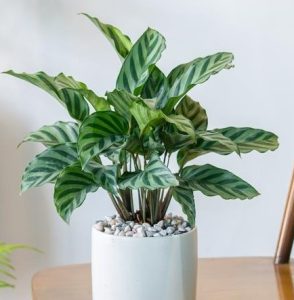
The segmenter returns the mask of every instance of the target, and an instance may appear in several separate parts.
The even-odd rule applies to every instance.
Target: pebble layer
[[[182,234],[188,232],[192,230],[191,226],[189,222],[185,221],[183,217],[175,215],[174,216],[170,213],[162,220],[152,226],[151,224],[147,223],[140,224],[133,221],[125,221],[120,217],[115,215],[111,216],[107,216],[102,220],[98,220],[94,226],[97,230],[106,234],[118,236],[133,237],[162,237]]]

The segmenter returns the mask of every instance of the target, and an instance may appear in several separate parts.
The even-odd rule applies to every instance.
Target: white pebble
[[[113,232],[109,227],[105,227],[104,232],[107,234],[113,234]]]
[[[124,234],[128,237],[131,237],[135,234],[131,231],[129,231]]]
[[[162,236],[166,236],[167,235],[167,231],[166,230],[162,230],[158,233]]]
[[[155,224],[161,228],[163,227],[164,223],[164,221],[162,220],[161,221],[160,220],[157,224]]]
[[[128,224],[124,229],[124,231],[125,233],[131,231],[131,228]]]
[[[166,231],[168,235],[172,235],[175,231],[175,228],[171,226],[167,227]]]
[[[102,231],[103,233],[104,229],[104,223],[102,222],[98,222],[100,223],[95,224],[95,228],[99,231]]]

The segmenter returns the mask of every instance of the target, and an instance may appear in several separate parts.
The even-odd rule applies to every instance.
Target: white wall
[[[273,255],[293,164],[294,136],[293,112],[294,86],[293,81],[294,59],[293,19],[294,2],[290,0],[238,0],[202,0],[170,1],[147,0],[102,1],[54,0],[49,1],[27,0],[0,0],[0,71],[11,69],[30,72],[41,70],[53,75],[61,71],[87,83],[100,94],[113,88],[120,63],[115,53],[104,37],[78,12],[87,12],[119,27],[135,40],[148,26],[156,28],[166,37],[168,46],[160,64],[161,68],[167,72],[174,66],[200,56],[220,51],[232,51],[235,55],[235,69],[223,72],[192,91],[191,95],[202,103],[208,110],[210,128],[233,125],[258,127],[274,131],[279,135],[281,145],[278,151],[264,155],[253,153],[243,156],[241,160],[235,155],[225,157],[213,155],[201,158],[200,162],[209,162],[231,170],[256,186],[262,195],[251,201],[228,201],[196,195],[199,235],[199,252],[201,257],[255,255]],[[74,213],[70,227],[62,222],[55,212],[52,197],[52,187],[48,186],[29,191],[20,198],[19,189],[21,173],[29,159],[43,148],[32,144],[16,149],[18,143],[26,133],[57,120],[68,120],[67,115],[55,100],[43,92],[21,81],[5,75],[0,75],[0,136],[1,140],[0,171],[0,239],[9,242],[21,242],[33,245],[43,250],[44,255],[19,251],[14,257],[18,278],[16,291],[0,291],[0,299],[30,299],[30,280],[33,273],[40,269],[56,265],[90,261],[90,226],[97,218],[112,213],[113,209],[103,190],[89,197],[83,207]]]

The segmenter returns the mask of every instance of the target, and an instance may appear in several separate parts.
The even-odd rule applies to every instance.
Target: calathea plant
[[[166,47],[165,39],[158,31],[148,28],[138,40],[134,43],[116,27],[103,23],[96,18],[85,15],[97,26],[113,45],[122,62],[115,89],[102,97],[97,95],[83,83],[61,73],[55,77],[39,72],[35,74],[19,73],[8,71],[6,73],[32,83],[50,94],[67,109],[74,122],[58,122],[52,125],[46,125],[25,137],[24,142],[40,142],[47,148],[32,160],[25,169],[22,179],[21,191],[48,183],[55,183],[54,198],[57,211],[64,220],[68,222],[73,211],[84,203],[87,193],[94,192],[100,187],[107,191],[114,206],[120,216],[125,220],[134,220],[153,224],[164,218],[172,198],[180,204],[190,223],[194,224],[195,214],[194,191],[199,191],[207,196],[219,196],[225,199],[250,199],[258,195],[255,188],[231,172],[209,164],[185,166],[191,160],[211,152],[222,155],[226,155],[235,152],[239,155],[255,150],[261,153],[278,148],[277,135],[260,129],[231,127],[218,129],[208,129],[208,119],[205,109],[187,94],[194,86],[205,82],[213,75],[221,71],[232,67],[233,54],[224,52],[198,58],[176,67],[166,76],[156,65]],[[169,168],[170,157],[175,155],[179,167],[177,172],[172,172]]]

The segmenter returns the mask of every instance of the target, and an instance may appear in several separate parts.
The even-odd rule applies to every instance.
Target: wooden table
[[[225,258],[223,259],[200,259],[198,271],[198,289],[197,300],[274,300],[278,299],[287,300],[294,300],[294,290],[293,286],[294,278],[294,264],[274,266],[272,258]],[[45,270],[40,272],[35,275],[32,282],[33,296],[33,300],[91,300],[91,285],[90,264],[83,265],[74,265],[54,268]]]

